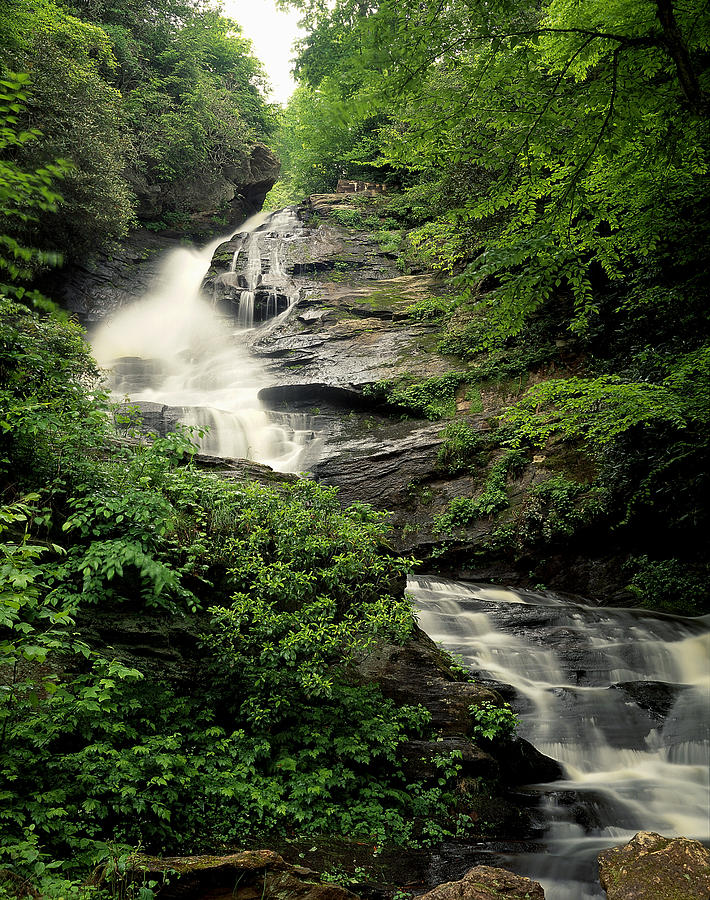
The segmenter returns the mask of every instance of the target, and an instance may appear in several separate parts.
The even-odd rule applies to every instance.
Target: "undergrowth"
[[[112,429],[112,412],[78,327],[7,302],[0,308],[1,541],[0,632],[0,867],[29,880],[46,896],[71,896],[62,884],[119,849],[139,845],[152,853],[188,852],[227,841],[242,843],[273,833],[342,834],[376,843],[419,845],[449,833],[453,795],[446,777],[436,788],[405,776],[398,750],[407,739],[431,735],[430,716],[423,708],[396,705],[352,676],[358,663],[378,641],[404,642],[412,626],[412,611],[401,589],[410,562],[387,552],[388,517],[361,503],[342,509],[335,490],[306,481],[275,487],[227,482],[193,468],[189,433],[121,447]],[[99,637],[82,626],[94,613],[139,617],[143,628],[174,622],[196,645],[178,667],[147,665],[142,657],[128,652],[120,634]]]

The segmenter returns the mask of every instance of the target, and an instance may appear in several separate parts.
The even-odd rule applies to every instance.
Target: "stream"
[[[639,830],[657,831],[664,835],[710,840],[708,784],[710,684],[710,618],[684,619],[637,610],[603,608],[578,604],[552,595],[420,577],[410,577],[409,588],[422,629],[470,668],[477,680],[501,690],[520,717],[519,733],[564,767],[565,780],[529,787],[546,823],[542,852],[497,857],[495,862],[542,882],[548,900],[596,900],[604,896],[597,882],[596,855],[601,849],[626,842]],[[202,249],[180,248],[166,255],[159,277],[147,294],[104,320],[90,337],[96,357],[111,373],[113,395],[173,422],[181,422],[199,429],[201,451],[217,456],[250,458],[282,471],[297,472],[316,457],[320,437],[308,416],[268,411],[257,398],[260,390],[274,383],[248,348],[247,335],[284,320],[300,295],[283,260],[289,242],[301,239],[296,214],[289,209],[253,217],[236,234],[219,237]],[[224,244],[231,260],[228,270],[205,282],[213,255]]]
[[[547,900],[596,900],[605,896],[597,882],[596,855],[604,848],[624,843],[641,830],[708,841],[710,837],[709,765],[710,761],[710,618],[682,619],[639,610],[602,608],[576,604],[551,595],[421,577],[411,577],[408,585],[421,627],[434,640],[461,659],[478,680],[500,688],[520,717],[519,734],[563,765],[565,780],[534,786],[546,820],[545,852],[500,859],[501,864],[543,883]]]

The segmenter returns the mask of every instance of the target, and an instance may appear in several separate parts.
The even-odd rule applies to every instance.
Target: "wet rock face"
[[[456,680],[445,658],[431,639],[416,628],[411,639],[404,645],[382,645],[359,664],[358,673],[367,682],[376,681],[385,695],[399,704],[421,704],[431,713],[431,725],[438,735],[436,741],[411,741],[405,746],[405,765],[412,778],[427,778],[436,775],[436,757],[454,751],[460,754],[461,778],[495,779],[503,785],[516,785],[557,779],[561,774],[561,767],[522,739],[511,740],[492,749],[480,747],[471,738],[472,719],[470,708],[484,702],[501,703],[501,696],[490,688],[477,683]]]
[[[128,883],[138,885],[155,880],[161,886],[156,889],[156,895],[163,900],[207,900],[259,900],[264,897],[273,900],[356,900],[356,895],[338,885],[320,883],[316,873],[304,867],[289,864],[273,850],[256,850],[222,856],[202,856],[167,858],[134,857],[125,878]],[[104,871],[95,878],[97,883],[106,883],[111,873]]]
[[[710,851],[699,842],[682,837],[671,839],[652,832],[639,832],[627,845],[604,851],[599,855],[600,880],[609,900],[707,900],[710,895]]]
[[[420,900],[505,900],[544,900],[544,891],[539,883],[499,868],[484,866],[478,866],[469,870],[460,881],[450,882],[441,885],[423,896]]]
[[[646,710],[654,723],[664,722],[677,700],[679,695],[687,686],[667,684],[662,682],[644,681],[624,682],[613,685],[612,689],[617,690],[625,695],[642,709]]]
[[[46,289],[49,294],[60,299],[65,307],[85,325],[102,320],[117,309],[135,300],[143,294],[159,273],[164,253],[179,246],[178,238],[146,231],[139,231],[128,236],[118,248],[56,273],[56,283],[47,285]]]

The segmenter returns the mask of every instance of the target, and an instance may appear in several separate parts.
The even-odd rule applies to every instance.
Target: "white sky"
[[[242,27],[244,35],[253,42],[255,54],[262,62],[272,86],[270,101],[285,104],[295,88],[295,84],[290,73],[294,53],[293,42],[303,34],[298,28],[297,23],[300,13],[293,10],[285,11],[277,10],[274,0],[223,0],[224,14],[238,22]]]

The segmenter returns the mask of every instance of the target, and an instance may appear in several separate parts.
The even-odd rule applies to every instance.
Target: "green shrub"
[[[518,718],[508,703],[498,706],[491,701],[482,701],[479,705],[468,707],[474,721],[472,732],[475,736],[491,740],[509,739],[514,735],[519,722]]]
[[[331,218],[335,220],[338,224],[346,227],[357,228],[363,227],[364,223],[362,215],[360,211],[355,209],[339,208],[334,208],[331,212]]]
[[[408,315],[416,321],[440,321],[446,318],[455,307],[456,301],[450,298],[440,297],[428,297],[411,305],[405,310]]]
[[[39,883],[45,871],[69,873],[94,864],[117,847],[143,844],[149,852],[184,852],[229,841],[242,844],[268,833],[345,834],[376,843],[416,843],[445,835],[453,797],[446,782],[433,788],[406,778],[399,751],[409,738],[430,735],[429,713],[419,707],[399,707],[353,677],[354,666],[380,642],[404,642],[412,626],[412,613],[401,587],[411,561],[387,553],[388,517],[361,503],[342,509],[336,490],[306,480],[276,487],[231,483],[192,468],[189,435],[180,434],[134,446],[117,447],[105,398],[95,394],[96,369],[76,326],[5,302],[0,311],[0,385],[4,494],[17,497],[0,508],[0,781],[0,866]],[[168,669],[125,661],[123,644],[117,650],[81,633],[91,610],[139,619],[143,628],[169,622],[201,642],[199,663],[187,684]]]
[[[528,441],[537,446],[543,446],[551,436],[583,440],[594,447],[603,447],[634,427],[658,425],[682,429],[686,424],[680,399],[668,385],[626,382],[617,376],[605,375],[597,378],[581,378],[575,377],[546,381],[532,387],[523,398],[505,412],[501,419],[515,429],[518,442]]]
[[[454,415],[456,407],[455,401],[458,388],[468,379],[465,372],[450,372],[441,376],[435,376],[416,382],[410,375],[397,380],[384,380],[364,388],[365,395],[377,397],[406,414],[431,419],[435,419]]]
[[[519,472],[527,462],[527,457],[524,451],[517,449],[506,451],[505,455],[491,467],[482,493],[477,498],[458,497],[451,499],[444,513],[433,518],[434,530],[440,533],[451,533],[454,529],[467,527],[479,519],[493,515],[508,507],[509,501],[506,484],[509,474]]]
[[[378,230],[374,236],[380,247],[381,252],[387,254],[392,254],[397,253],[401,245],[402,235],[401,231],[397,230]]]
[[[664,559],[652,559],[645,555],[630,560],[629,567],[635,572],[628,586],[640,601],[643,607],[679,615],[693,616],[702,614],[710,610],[710,572],[706,565],[689,564],[687,561],[674,558]]]

